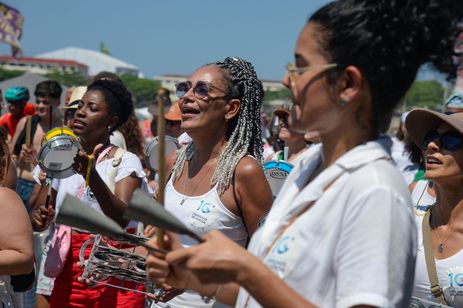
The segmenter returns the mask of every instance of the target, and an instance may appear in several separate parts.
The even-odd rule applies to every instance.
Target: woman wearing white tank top
[[[182,129],[194,140],[167,159],[166,172],[170,177],[165,189],[165,207],[197,234],[202,235],[214,230],[219,230],[240,245],[245,246],[247,240],[254,232],[272,204],[272,194],[261,165],[263,145],[261,140],[260,111],[263,93],[261,83],[250,63],[238,58],[226,58],[225,60],[206,65],[195,71],[187,81],[175,85],[182,117]],[[198,293],[191,291],[177,290],[168,293],[162,300],[168,303],[152,304],[162,307],[222,307],[220,303],[214,301],[204,302]],[[187,237],[179,237],[184,246],[190,246],[198,243]]]
[[[425,176],[428,180],[433,182],[433,186],[436,193],[436,199],[434,205],[428,209],[430,217],[429,222],[432,239],[432,245],[439,284],[447,305],[454,307],[463,307],[463,188],[463,113],[448,115],[424,109],[414,109],[407,117],[406,126],[412,139],[423,150],[426,170]],[[431,293],[427,267],[425,259],[422,229],[422,224],[427,222],[427,219],[423,219],[423,214],[417,213],[418,243],[414,288],[413,294],[418,302],[421,298],[427,301],[439,302]]]

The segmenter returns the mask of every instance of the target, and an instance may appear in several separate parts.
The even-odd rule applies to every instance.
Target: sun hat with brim
[[[425,136],[429,130],[437,130],[438,126],[442,123],[446,123],[452,127],[458,132],[463,135],[463,113],[456,113],[448,115],[441,113],[422,108],[414,109],[407,115],[405,125],[409,135],[416,145],[423,149],[423,140]]]
[[[273,114],[279,117],[283,117],[288,116],[290,115],[290,111],[288,109],[282,108],[276,108],[278,109],[274,110]]]
[[[176,102],[172,104],[167,113],[164,114],[165,119],[171,121],[181,121],[182,119],[182,114],[180,110],[179,106],[180,105]]]
[[[69,104],[67,104],[67,105],[60,108],[64,109],[77,109],[79,101],[82,100],[83,97],[87,91],[87,87],[85,86],[77,86],[72,92],[69,100]]]

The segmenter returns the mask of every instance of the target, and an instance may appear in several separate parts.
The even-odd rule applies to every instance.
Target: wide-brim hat
[[[409,135],[416,145],[423,149],[423,141],[425,136],[429,130],[436,130],[441,123],[446,123],[452,127],[461,134],[463,135],[463,113],[456,113],[448,115],[443,113],[437,112],[422,108],[416,108],[409,112],[406,118],[405,125]]]
[[[74,89],[71,94],[68,105],[62,107],[62,109],[77,109],[79,101],[82,100],[83,97],[87,91],[87,87],[85,86],[79,86],[75,88]]]

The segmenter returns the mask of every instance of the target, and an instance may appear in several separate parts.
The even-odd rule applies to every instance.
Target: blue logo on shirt
[[[198,206],[197,211],[199,211],[204,214],[207,214],[211,212],[213,205],[210,203],[203,200],[201,200],[200,203],[199,208]]]
[[[287,252],[289,250],[288,241],[294,241],[294,237],[292,237],[288,235],[281,237],[277,242],[275,246],[274,251],[275,252],[278,254],[283,254]]]

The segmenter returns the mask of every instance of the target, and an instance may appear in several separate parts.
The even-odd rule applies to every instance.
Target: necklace
[[[183,189],[184,195],[180,203],[181,207],[184,204],[187,199],[191,197],[192,194],[193,196],[199,186],[200,183],[204,180],[206,176],[210,174],[211,169],[214,164],[211,164],[201,178],[197,183],[194,188],[190,193],[190,194],[191,195],[186,195],[186,185],[188,181],[188,171],[186,172],[184,182]]]
[[[441,240],[437,231],[438,231],[436,228],[436,236],[437,234],[439,244],[438,245],[438,251],[439,253],[443,253],[445,241],[446,242],[453,234],[455,230],[454,229],[450,229],[452,230],[445,240],[443,241],[441,241]]]

